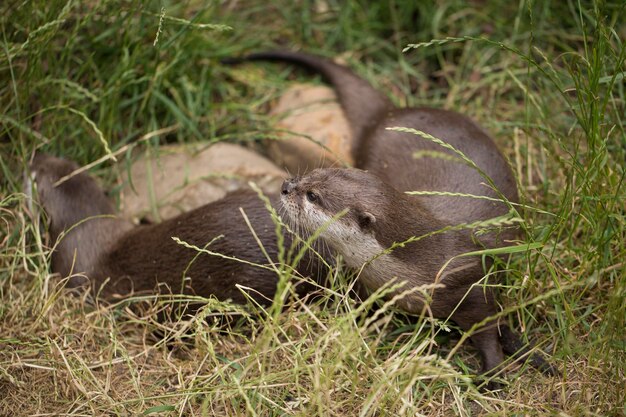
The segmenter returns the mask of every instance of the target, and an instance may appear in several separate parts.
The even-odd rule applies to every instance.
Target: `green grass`
[[[0,4],[0,372],[0,415],[56,414],[285,415],[455,415],[498,414],[624,415],[626,411],[626,270],[625,101],[626,11],[622,1],[505,2],[500,0],[420,2],[311,1],[241,2],[81,2],[53,0]],[[541,244],[540,249],[513,258],[499,298],[513,326],[545,350],[563,374],[550,379],[525,366],[506,370],[507,387],[502,393],[485,395],[474,388],[469,377],[477,365],[472,348],[463,348],[448,358],[458,339],[428,320],[413,322],[388,308],[369,319],[345,296],[347,282],[342,275],[323,305],[293,305],[280,314],[258,314],[226,330],[204,316],[216,311],[239,311],[238,307],[213,303],[191,320],[160,324],[152,313],[168,304],[157,300],[144,310],[128,310],[127,304],[91,306],[62,290],[59,277],[49,277],[49,253],[40,238],[40,225],[32,222],[22,190],[22,171],[35,148],[87,164],[134,142],[148,133],[169,128],[136,146],[157,148],[163,143],[228,140],[250,142],[272,134],[267,108],[293,78],[309,80],[308,74],[279,65],[220,66],[219,58],[281,45],[340,57],[403,105],[424,105],[460,110],[487,128],[513,163],[525,205],[526,241]],[[114,193],[122,169],[107,160],[91,171]],[[410,43],[422,46],[403,51]]]

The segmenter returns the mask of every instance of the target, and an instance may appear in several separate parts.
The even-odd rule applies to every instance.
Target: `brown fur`
[[[316,231],[311,225],[311,218],[322,212],[327,219],[347,209],[347,213],[337,221],[350,229],[350,233],[336,234],[325,230],[320,236],[332,249],[341,253],[350,267],[361,271],[357,279],[372,292],[393,278],[407,283],[392,295],[398,295],[401,291],[437,283],[444,286],[429,292],[432,298],[427,304],[422,294],[414,293],[397,301],[398,306],[411,313],[420,314],[426,310],[436,318],[454,320],[465,332],[497,312],[491,288],[480,284],[485,275],[480,256],[455,258],[456,256],[476,250],[475,237],[467,230],[448,231],[444,233],[434,233],[446,227],[447,222],[422,205],[420,201],[396,190],[373,174],[355,169],[317,169],[306,175],[287,180],[282,187],[283,204],[290,220],[308,233]],[[483,373],[490,373],[504,360],[504,356],[497,325],[492,321],[473,334],[471,339],[480,352],[483,362]],[[413,237],[423,237],[395,249],[389,254],[377,258],[376,253],[366,256],[369,260],[350,261],[371,250],[368,242],[376,241],[381,251],[397,243],[406,241]],[[507,328],[503,331],[509,339],[515,338]],[[506,341],[506,346],[521,346],[514,341]],[[539,358],[537,363],[542,367],[545,363]],[[342,242],[344,238],[351,241]]]
[[[487,132],[467,117],[456,112],[430,108],[397,108],[384,95],[373,88],[371,84],[347,68],[322,57],[301,52],[281,51],[269,51],[250,54],[242,58],[229,60],[233,63],[249,60],[285,61],[301,65],[323,75],[334,87],[352,131],[353,157],[356,162],[355,167],[370,171],[400,191],[438,191],[457,192],[498,198],[501,192],[510,202],[517,202],[518,198],[515,178],[508,164]],[[506,204],[483,200],[458,197],[429,196],[422,198],[423,205],[438,213],[439,217],[446,219],[451,223],[469,222],[498,216],[509,211]],[[496,185],[498,192],[485,185],[487,181],[475,169],[468,166],[451,151],[419,136],[409,133],[389,131],[387,127],[404,127],[420,130],[444,141],[462,152],[490,177]],[[416,159],[414,153],[435,151],[456,158],[455,162],[430,155]]]
[[[353,156],[356,167],[375,175],[356,175],[359,186],[350,185],[339,193],[332,189],[345,186],[351,181],[338,180],[342,175],[333,174],[321,188],[332,196],[326,200],[351,208],[351,212],[380,210],[372,227],[381,246],[389,248],[390,242],[401,241],[408,236],[447,226],[484,220],[506,214],[510,207],[504,200],[514,203],[519,202],[515,178],[507,162],[487,132],[467,117],[452,111],[428,108],[397,108],[381,93],[349,69],[325,58],[301,52],[269,51],[251,54],[231,61],[236,63],[248,60],[286,61],[308,68],[322,75],[334,87],[352,131]],[[437,295],[430,306],[438,317],[446,317],[462,296],[466,297],[451,317],[465,330],[497,312],[491,289],[481,286],[471,287],[484,276],[483,268],[476,263],[469,268],[446,278],[446,288]],[[410,269],[405,276],[413,286],[431,281],[442,262],[460,253],[478,249],[467,232],[454,232],[425,239],[394,251],[392,256]],[[491,324],[472,336],[472,340],[482,354],[484,372],[491,371],[503,361],[503,345],[507,354],[523,357],[530,352],[505,325],[496,326]],[[488,185],[489,181],[477,170],[467,164],[453,152],[431,141],[414,134],[387,130],[388,127],[405,127],[425,132],[453,146],[477,165],[495,185],[495,189]],[[481,236],[481,246],[494,247],[503,245],[518,236],[515,227]],[[404,191],[429,191],[459,193],[502,199],[498,201],[455,196],[404,196]],[[550,374],[555,371],[535,354],[530,361]],[[306,183],[321,173],[294,181]],[[385,282],[389,277],[378,277],[369,284]],[[433,157],[432,152],[446,154],[448,158]],[[416,158],[415,153],[431,154]],[[330,213],[336,212],[336,207],[328,207]],[[500,333],[503,344],[497,339]],[[387,185],[380,186],[380,180]],[[365,177],[370,179],[362,184]]]
[[[193,294],[244,303],[247,299],[237,285],[253,288],[249,295],[258,302],[266,304],[272,300],[278,279],[277,272],[207,254],[201,254],[174,242],[172,236],[202,248],[219,234],[224,236],[207,247],[211,251],[263,265],[269,264],[240,213],[239,208],[243,208],[260,240],[273,261],[278,262],[278,249],[274,223],[263,203],[253,192],[240,192],[229,194],[223,199],[158,224],[135,227],[126,220],[115,217],[113,206],[93,179],[83,172],[55,187],[54,183],[78,167],[74,163],[39,153],[34,159],[31,168],[36,180],[40,203],[46,212],[50,221],[49,231],[53,243],[59,240],[52,257],[52,270],[64,276],[71,276],[70,286],[89,284],[105,300],[138,292],[153,293],[160,285],[165,292]],[[320,278],[324,271],[313,258],[301,261],[299,275]],[[300,294],[312,289],[308,284],[297,286]],[[103,220],[92,216],[109,216]],[[287,248],[291,241],[285,235]]]

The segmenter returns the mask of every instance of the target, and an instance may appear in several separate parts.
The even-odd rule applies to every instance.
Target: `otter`
[[[398,108],[383,94],[348,68],[323,57],[301,52],[283,51],[267,51],[225,60],[227,64],[264,60],[295,63],[321,74],[334,87],[352,132],[351,151],[355,167],[365,170],[349,181],[336,171],[334,176],[321,171],[287,183],[283,187],[283,193],[290,188],[289,184],[305,184],[319,176],[328,175],[328,187],[325,191],[335,203],[354,202],[349,213],[372,213],[376,207],[382,210],[378,216],[356,218],[354,224],[367,229],[351,237],[355,243],[334,248],[348,260],[351,251],[367,242],[372,244],[368,252],[352,262],[354,266],[379,250],[412,235],[456,225],[469,224],[507,215],[519,201],[515,177],[507,161],[487,132],[468,117],[452,111],[425,107],[415,108]],[[493,248],[507,244],[518,237],[519,231],[514,225],[484,234],[479,239],[465,230],[436,235],[400,248],[367,264],[360,277],[372,291],[396,274],[415,278],[407,280],[410,284],[421,285],[432,282],[444,259],[448,260],[461,253],[484,247]],[[464,330],[496,312],[491,290],[473,286],[485,275],[482,266],[463,258],[453,262],[446,269],[453,272],[457,263],[463,271],[441,276],[452,288],[434,291],[453,296],[449,303],[440,298],[431,308],[440,309],[445,317],[446,308],[458,305],[457,295],[467,293],[465,301],[456,309],[453,318]],[[495,326],[488,326],[471,338],[483,357],[483,372],[489,372],[503,360],[502,346],[507,354],[525,356],[529,351],[507,326],[500,325],[499,333]],[[538,355],[530,355],[531,364],[550,374],[555,370]],[[421,310],[421,305],[408,298],[401,302],[408,311]],[[367,228],[373,228],[380,240],[364,239],[371,236]],[[388,129],[393,127],[413,129],[413,133]],[[403,192],[419,191],[419,195],[408,198]],[[333,195],[338,186],[349,184],[347,188]],[[442,146],[437,139],[448,145]]]
[[[68,287],[89,286],[101,299],[111,300],[139,293],[154,293],[156,289],[178,294],[191,294],[205,297],[214,296],[219,299],[244,304],[250,299],[264,305],[272,302],[281,273],[293,274],[297,295],[304,295],[315,288],[315,284],[303,278],[310,277],[321,282],[325,271],[316,257],[305,256],[294,271],[279,265],[279,246],[276,226],[264,202],[253,191],[240,191],[228,194],[222,199],[157,224],[135,226],[129,221],[117,216],[113,204],[92,177],[82,172],[64,181],[62,179],[79,167],[73,162],[37,152],[30,166],[31,174],[36,184],[39,203],[47,214],[51,241],[56,242],[52,254],[52,271],[69,278]],[[222,255],[202,253],[175,242],[173,236],[191,245]],[[262,250],[239,210],[244,212],[263,246]],[[284,247],[288,249],[291,244],[290,235],[284,234]],[[279,204],[275,195],[272,204]]]
[[[517,358],[528,356],[530,352],[507,326],[488,319],[498,313],[491,289],[484,280],[483,260],[478,256],[460,256],[478,249],[470,230],[458,229],[446,230],[450,222],[441,218],[418,199],[400,192],[376,175],[362,170],[333,168],[335,169],[317,169],[303,176],[285,180],[281,190],[281,198],[287,219],[295,229],[311,234],[319,230],[321,239],[335,252],[341,254],[347,266],[358,272],[357,281],[373,292],[394,279],[403,284],[388,297],[397,296],[396,305],[409,313],[422,314],[426,312],[439,319],[450,319],[466,332],[479,323],[485,324],[470,336],[482,359],[482,374],[489,378],[504,359],[504,352]],[[530,358],[533,365],[549,373],[553,370],[540,356],[533,354]],[[494,388],[498,385],[490,381],[488,386]]]
[[[247,61],[283,61],[297,64],[321,74],[335,89],[352,133],[351,150],[354,167],[369,171],[400,191],[441,192],[463,194],[464,196],[430,195],[422,199],[422,204],[454,224],[487,219],[506,214],[510,207],[507,201],[515,204],[518,200],[516,181],[508,163],[486,131],[467,117],[453,111],[425,107],[415,108],[398,108],[383,94],[374,88],[370,83],[347,68],[328,59],[308,53],[287,51],[266,51],[223,60],[227,64],[236,64]],[[432,141],[411,133],[387,130],[391,127],[402,127],[421,131],[445,142],[461,152],[481,170],[484,175],[461,158],[459,154]],[[473,195],[487,198],[471,198],[466,195]],[[508,239],[515,234],[507,234]]]

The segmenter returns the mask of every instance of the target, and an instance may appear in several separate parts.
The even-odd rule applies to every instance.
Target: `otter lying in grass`
[[[176,294],[191,294],[244,303],[250,298],[261,304],[272,303],[280,273],[293,274],[299,277],[311,277],[322,282],[325,273],[317,258],[306,255],[297,266],[297,271],[282,269],[278,259],[279,246],[275,223],[263,201],[253,192],[245,191],[229,194],[220,200],[157,224],[135,226],[127,220],[117,217],[113,205],[103,191],[89,175],[82,172],[54,185],[79,167],[73,162],[39,153],[35,156],[30,168],[37,186],[39,202],[47,214],[51,241],[55,245],[52,254],[52,271],[69,278],[69,287],[88,285],[102,298],[107,299],[139,293],[154,293],[162,285],[164,290]],[[296,286],[296,291],[301,294],[313,289],[311,284],[302,279]],[[284,247],[290,247],[290,237],[285,234]],[[247,217],[256,237],[244,219],[242,211]],[[177,238],[188,245],[178,243],[172,239]]]
[[[290,179],[283,184],[281,196],[287,219],[294,229],[309,234],[319,231],[320,237],[332,251],[341,254],[347,266],[358,272],[357,280],[372,292],[393,281],[402,285],[387,297],[396,299],[395,304],[409,313],[430,315],[440,319],[452,319],[466,332],[478,325],[470,339],[480,352],[483,364],[482,373],[488,376],[504,361],[504,354],[526,356],[529,352],[507,326],[490,319],[497,311],[491,288],[487,285],[483,261],[480,256],[462,256],[478,249],[471,232],[465,229],[449,230],[449,223],[423,205],[420,200],[400,192],[371,173],[354,169],[317,169],[303,176]],[[547,372],[552,372],[551,368],[539,355],[531,355],[533,365]]]

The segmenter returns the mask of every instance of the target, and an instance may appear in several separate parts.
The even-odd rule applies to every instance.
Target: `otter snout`
[[[295,188],[299,179],[298,177],[293,177],[295,178],[289,178],[284,181],[281,188],[281,194],[286,196],[287,195]]]

